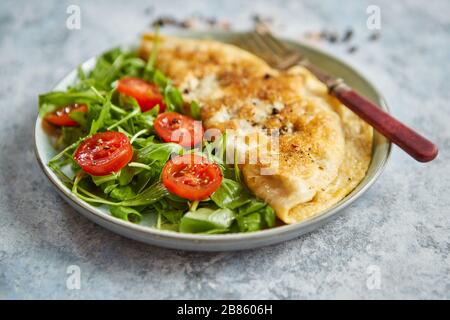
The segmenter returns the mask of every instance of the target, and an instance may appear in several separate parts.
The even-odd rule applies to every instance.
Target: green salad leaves
[[[140,58],[136,52],[116,48],[105,53],[98,58],[94,68],[89,72],[85,72],[82,68],[78,68],[78,81],[65,91],[57,91],[44,94],[39,96],[39,112],[41,117],[65,105],[72,104],[84,104],[88,107],[88,112],[72,112],[69,117],[77,122],[77,126],[60,127],[54,148],[60,152],[49,161],[48,165],[68,188],[79,198],[96,206],[107,206],[112,216],[133,223],[139,223],[145,219],[153,228],[188,233],[216,234],[255,231],[275,226],[275,214],[273,209],[263,201],[255,197],[240,180],[240,173],[237,165],[232,167],[225,165],[224,155],[214,151],[214,145],[219,142],[205,142],[202,146],[195,149],[187,149],[175,143],[165,143],[155,134],[154,121],[159,112],[159,106],[155,107],[143,113],[136,100],[118,93],[116,89],[117,81],[124,77],[137,77],[158,85],[167,111],[182,113],[186,112],[194,119],[200,119],[200,108],[197,102],[187,104],[179,91],[161,71],[155,68],[156,53],[153,53],[147,62]],[[208,198],[198,202],[192,202],[170,193],[161,182],[161,173],[165,165],[172,155],[180,155],[191,152],[202,154],[218,164],[223,172],[224,178],[219,188]],[[82,170],[73,157],[75,151],[83,140],[102,131],[119,131],[129,138],[133,148],[133,159],[119,171],[106,176],[92,176]],[[227,138],[223,135],[221,143]]]

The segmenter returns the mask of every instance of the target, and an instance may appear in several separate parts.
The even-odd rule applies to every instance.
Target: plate
[[[76,210],[89,219],[110,230],[123,236],[154,245],[168,248],[195,251],[221,251],[250,249],[277,243],[291,239],[314,230],[344,211],[343,209],[354,201],[370,187],[381,173],[389,157],[391,145],[389,141],[378,133],[374,131],[372,160],[366,176],[354,190],[334,206],[311,218],[296,224],[280,226],[270,229],[247,233],[211,235],[184,234],[171,231],[157,230],[145,225],[145,220],[139,225],[124,221],[111,216],[106,208],[92,206],[73,195],[69,189],[61,183],[57,177],[46,164],[56,153],[42,128],[38,117],[35,127],[35,151],[39,165],[61,196]],[[384,100],[371,83],[358,72],[338,59],[317,49],[301,43],[283,40],[294,48],[298,50],[318,66],[332,74],[341,77],[351,86],[364,96],[381,106],[382,110],[389,111]],[[182,32],[175,35],[184,37],[213,39],[225,42],[229,42],[240,33],[233,32],[219,33]],[[56,85],[52,90],[64,90],[76,80],[77,71],[73,70]],[[83,70],[88,71],[95,65],[95,56],[82,64]]]

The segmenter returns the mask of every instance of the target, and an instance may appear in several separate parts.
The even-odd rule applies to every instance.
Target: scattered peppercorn
[[[350,41],[353,36],[353,30],[351,29],[347,29],[344,34],[341,40],[342,42],[346,42]]]
[[[370,36],[369,34],[369,41],[375,41],[379,39],[380,37],[380,33],[377,31],[373,32]]]
[[[214,17],[205,17],[197,13],[195,13],[182,20],[178,20],[171,16],[160,16],[154,20],[151,24],[151,26],[160,26],[158,27],[171,26],[176,27],[184,29],[213,28],[218,28],[224,30],[230,30],[231,26],[230,22],[225,20],[219,21]]]
[[[231,30],[231,23],[226,20],[219,20],[215,17],[206,17],[197,12],[192,14],[186,18],[181,20],[178,20],[172,16],[159,16],[150,24],[153,26],[172,26],[185,29],[200,29],[204,28],[209,29],[214,29]],[[349,43],[349,46],[346,51],[351,54],[356,52],[359,48],[355,45],[351,44],[351,42],[354,37],[355,33],[352,28],[347,28],[341,33],[337,31],[325,29],[321,31],[306,32],[302,37],[314,41],[325,41],[331,44],[344,43]],[[268,30],[272,29],[274,22],[273,18],[256,14],[250,15],[255,29],[263,29]],[[371,41],[377,41],[380,37],[380,31],[374,31],[369,35],[368,40]],[[153,14],[154,8],[152,7],[145,8],[145,13],[149,15]],[[271,78],[271,74],[265,74],[262,78],[266,80]],[[188,91],[183,92],[188,94]]]
[[[174,17],[168,16],[162,16],[160,17],[159,17],[155,20],[152,22],[152,26],[156,26],[163,27],[167,25],[176,25],[177,23],[177,22]]]
[[[338,34],[336,32],[332,32],[328,34],[326,39],[331,43],[335,43],[338,39]]]
[[[354,45],[352,46],[351,46],[347,49],[348,53],[353,54],[351,53],[355,53],[358,49],[358,47]]]

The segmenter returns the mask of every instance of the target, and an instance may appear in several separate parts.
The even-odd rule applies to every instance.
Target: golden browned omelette
[[[259,160],[254,163],[245,163],[241,166],[245,181],[249,189],[272,206],[280,219],[286,223],[295,223],[308,218],[334,205],[356,187],[365,175],[371,159],[373,129],[327,93],[327,88],[308,71],[300,66],[285,72],[274,70],[258,57],[234,46],[210,40],[199,40],[169,37],[160,37],[158,46],[157,65],[173,82],[180,90],[187,101],[195,100],[200,103],[202,120],[205,128],[232,129],[244,134],[264,133],[269,140],[274,138],[267,133],[276,130],[279,137],[276,153],[278,161],[276,166]],[[140,50],[142,57],[147,58],[153,46],[154,37],[147,33],[143,38]],[[264,168],[269,168],[270,174],[262,174]]]

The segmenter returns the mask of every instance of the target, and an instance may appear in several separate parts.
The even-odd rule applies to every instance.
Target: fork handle
[[[432,160],[438,155],[438,149],[436,145],[410,128],[403,124],[376,105],[360,95],[345,84],[341,83],[330,89],[331,94],[333,95],[345,105],[379,132],[388,139],[397,145],[415,159],[421,162],[427,162]]]

